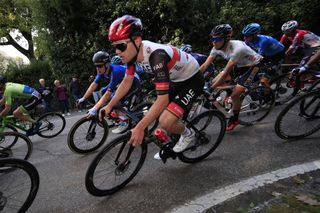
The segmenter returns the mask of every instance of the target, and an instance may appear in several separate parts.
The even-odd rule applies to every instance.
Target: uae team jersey
[[[230,40],[224,50],[218,50],[213,47],[210,53],[210,55],[215,57],[215,56],[219,55],[223,57],[224,59],[229,60],[235,62],[237,67],[247,67],[257,65],[263,57],[259,54],[257,53],[248,46],[243,41],[235,40]]]
[[[143,68],[146,72],[154,74],[155,78],[154,82],[156,87],[157,93],[160,94],[168,93],[170,81],[175,82],[182,82],[187,80],[196,74],[199,70],[199,65],[195,58],[189,54],[179,50],[178,48],[168,45],[155,43],[148,41],[142,41],[143,55],[143,61],[136,63]],[[128,65],[126,72],[129,75],[133,75],[135,71],[135,65]]]
[[[320,37],[313,33],[309,31],[305,30],[296,30],[296,34],[292,36],[288,36],[284,34],[281,38],[280,42],[283,43],[288,41],[292,43],[290,47],[290,48],[295,49],[298,47],[308,48],[311,47],[319,47],[320,45]]]

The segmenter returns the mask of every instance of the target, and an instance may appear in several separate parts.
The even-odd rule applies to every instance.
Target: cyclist
[[[29,129],[26,134],[29,136],[35,134],[39,129],[42,123],[38,123],[27,113],[36,107],[41,101],[41,94],[37,90],[26,85],[15,83],[10,82],[6,82],[6,78],[0,75],[0,91],[4,94],[0,101],[0,105],[5,105],[4,109],[0,113],[0,118],[6,116],[10,111],[12,107],[12,103],[14,98],[27,99],[23,104],[13,111],[13,116],[18,119],[24,121],[28,121],[32,123],[32,128]]]
[[[159,121],[161,127],[170,132],[181,135],[179,140],[173,149],[176,152],[181,152],[195,139],[195,135],[194,131],[186,127],[179,119],[188,112],[195,98],[201,93],[204,83],[203,77],[199,69],[198,62],[190,55],[173,46],[151,42],[146,40],[142,40],[142,24],[140,19],[129,15],[124,15],[113,22],[109,29],[109,40],[116,49],[116,53],[121,57],[123,62],[127,63],[126,75],[116,92],[113,98],[104,109],[107,115],[128,91],[132,84],[135,71],[135,63],[141,65],[146,72],[153,73],[155,77],[154,81],[157,94],[157,98],[149,111],[139,123],[131,130],[132,134],[129,143],[136,146],[141,144],[144,136],[144,130],[155,120],[160,116]],[[157,153],[155,158],[158,158]]]
[[[206,61],[207,57],[206,55],[197,53],[193,53],[192,50],[192,46],[189,44],[184,44],[180,47],[180,51],[181,50],[192,55],[197,61],[199,63],[199,67],[200,66]],[[213,73],[215,69],[213,63],[211,63],[208,67],[203,73],[205,77]]]
[[[303,66],[311,57],[313,55],[319,50],[320,44],[320,37],[315,34],[312,32],[306,30],[302,30],[298,29],[298,22],[294,20],[292,20],[287,22],[282,25],[281,29],[284,34],[281,38],[280,42],[283,43],[290,42],[291,44],[290,46],[285,53],[286,60],[287,62],[290,57],[299,47],[303,47],[304,56],[300,63],[300,66]]]
[[[269,62],[273,64],[271,65],[276,65],[280,64],[284,57],[285,50],[284,49],[284,45],[275,39],[269,36],[259,34],[261,30],[261,26],[257,23],[250,23],[243,28],[242,33],[244,36],[245,43],[254,50],[258,53],[264,57],[262,63],[267,63]],[[265,84],[265,85],[269,85],[269,80],[273,74],[274,73],[264,73],[264,75],[261,79],[261,82]]]
[[[117,87],[125,76],[126,68],[123,66],[112,64],[110,64],[109,54],[103,51],[99,51],[94,55],[93,60],[94,63],[97,68],[98,75],[96,77],[95,81],[91,85],[85,94],[84,98],[88,97],[90,92],[95,89],[94,87],[97,82],[102,78],[110,79],[109,84],[102,89],[106,91],[99,101],[88,111],[88,116],[92,116],[96,115],[98,110],[108,101],[112,98]],[[129,124],[128,122],[128,118],[124,116],[119,116],[121,121],[119,124],[118,128],[112,130],[113,133],[121,133],[128,129]],[[140,80],[138,75],[135,75],[133,83],[131,90],[133,90],[140,87]],[[81,101],[79,99],[78,103]],[[126,98],[123,99],[126,101]]]
[[[220,24],[213,28],[211,32],[213,47],[211,51],[209,56],[206,61],[200,68],[200,70],[205,70],[209,64],[213,62],[218,55],[222,56],[224,59],[229,60],[223,71],[218,74],[216,78],[212,82],[212,88],[215,88],[219,86],[225,85],[227,81],[238,78],[237,84],[234,88],[231,97],[233,105],[233,116],[229,119],[226,131],[231,131],[240,123],[239,119],[239,115],[241,104],[240,95],[245,92],[245,85],[247,80],[251,73],[251,71],[259,69],[260,61],[264,58],[259,54],[257,53],[248,46],[242,41],[236,40],[230,40],[233,32],[232,27],[228,24]]]
[[[292,72],[297,74],[301,74],[309,70],[309,67],[315,64],[320,61],[320,50],[318,50],[305,64],[296,68],[292,70]]]

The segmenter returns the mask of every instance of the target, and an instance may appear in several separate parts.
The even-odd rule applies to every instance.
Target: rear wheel
[[[275,102],[275,99],[273,91],[268,87],[263,86],[260,86],[250,89],[241,96],[242,104],[241,102],[241,107],[239,115],[240,124],[249,126],[255,124],[255,123],[260,121],[266,117],[269,114],[273,107]]]
[[[70,130],[68,134],[67,139],[68,145],[71,150],[76,153],[83,154],[89,153],[94,151],[101,147],[106,140],[107,139],[109,130],[107,122],[104,119],[100,122],[97,117],[84,117],[75,123]]]
[[[177,154],[180,160],[186,163],[195,163],[200,161],[204,159],[208,156],[213,152],[214,152],[221,142],[226,130],[226,119],[224,115],[220,112],[216,110],[210,110],[200,114],[190,121],[189,126],[194,126],[196,130],[196,140],[189,145],[188,148],[181,153]]]
[[[320,93],[316,90],[296,98],[289,103],[281,112],[278,116],[275,125],[275,130],[277,135],[281,138],[287,140],[294,139],[298,139],[306,137],[314,133],[320,129]]]
[[[270,81],[270,87],[273,91],[275,95],[276,101],[277,103],[282,104],[283,104],[289,101],[290,100],[298,93],[299,89],[294,87],[290,82],[289,75],[290,77],[290,73],[284,73],[286,74],[281,74],[281,75],[275,78]]]
[[[47,138],[51,138],[56,136],[60,134],[64,129],[66,124],[66,121],[64,117],[59,113],[54,112],[49,112],[39,117],[39,118],[37,121],[37,122],[41,122],[41,126],[40,126],[38,131],[37,134],[41,137]]]
[[[147,144],[142,142],[141,146],[134,147],[127,143],[130,137],[130,132],[117,138],[112,141],[102,150],[98,154],[93,160],[90,165],[87,171],[85,179],[85,183],[87,191],[91,194],[95,196],[103,196],[112,194],[120,190],[132,180],[136,175],[141,168],[145,160],[147,152]]]

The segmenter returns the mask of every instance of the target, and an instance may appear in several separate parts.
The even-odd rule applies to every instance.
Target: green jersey
[[[5,104],[8,105],[12,105],[12,102],[13,98],[29,99],[34,96],[34,97],[41,98],[41,96],[39,92],[33,88],[30,87],[26,85],[15,83],[8,82],[5,86],[5,90],[3,95],[5,99]]]

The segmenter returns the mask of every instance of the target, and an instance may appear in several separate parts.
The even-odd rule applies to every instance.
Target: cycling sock
[[[233,120],[236,121],[239,119],[239,112],[241,111],[237,110],[233,110]]]
[[[181,135],[183,136],[187,136],[191,134],[190,128],[189,130],[186,126],[185,128]]]

